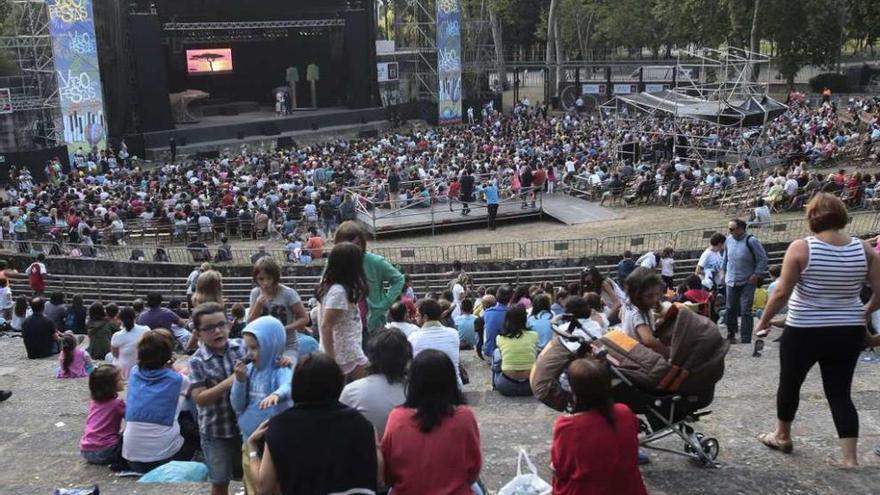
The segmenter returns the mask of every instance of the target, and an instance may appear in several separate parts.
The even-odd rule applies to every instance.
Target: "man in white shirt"
[[[797,180],[791,174],[786,181],[783,187],[785,196],[788,198],[794,197],[797,193],[799,186]]]
[[[460,352],[459,348],[460,344],[459,334],[456,329],[443,326],[439,321],[442,313],[442,308],[436,300],[430,299],[424,299],[418,302],[419,320],[423,328],[413,333],[408,337],[413,351],[413,357],[417,356],[420,352],[429,349],[439,350],[448,356],[455,367],[459,389],[463,386],[461,379],[459,360]]]

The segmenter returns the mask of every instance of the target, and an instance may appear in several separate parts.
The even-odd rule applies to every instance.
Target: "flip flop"
[[[857,469],[859,465],[853,466],[844,464],[839,459],[829,458],[825,460],[827,464],[834,468],[850,470],[851,469]]]
[[[793,452],[793,444],[791,441],[785,442],[780,442],[776,437],[774,433],[764,433],[757,436],[757,438],[762,444],[771,449],[781,451],[782,453],[789,454]]]

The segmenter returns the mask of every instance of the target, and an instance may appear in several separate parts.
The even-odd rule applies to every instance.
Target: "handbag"
[[[538,476],[537,470],[524,449],[519,449],[517,464],[517,475],[499,490],[498,495],[547,495],[551,494],[552,486]],[[524,458],[529,472],[524,474],[522,471],[522,462]]]

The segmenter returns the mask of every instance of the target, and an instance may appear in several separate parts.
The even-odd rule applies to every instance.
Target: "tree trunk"
[[[551,88],[550,94],[555,96],[555,92],[553,89],[555,86],[556,77],[553,65],[555,28],[555,19],[558,0],[551,0],[550,6],[548,10],[547,29],[547,35],[545,57],[545,62],[548,73],[548,82]]]
[[[592,47],[592,39],[594,27],[595,11],[590,13],[586,30],[585,42],[584,49],[585,51],[584,56],[585,60],[593,60]]]
[[[496,70],[498,74],[498,80],[502,90],[507,88],[507,71],[504,56],[504,49],[501,28],[495,9],[495,0],[488,0],[488,10],[496,62]]]
[[[559,27],[559,16],[556,14],[554,21],[554,40],[556,55],[556,73],[557,83],[553,88],[553,95],[558,95],[559,84],[564,76],[564,72],[561,66],[564,56],[562,45],[562,38]]]
[[[758,30],[758,23],[761,0],[755,0],[753,16],[750,34],[750,51],[754,53],[760,53],[760,42]],[[749,79],[753,82],[757,81],[758,77],[758,66],[753,63],[749,67]]]

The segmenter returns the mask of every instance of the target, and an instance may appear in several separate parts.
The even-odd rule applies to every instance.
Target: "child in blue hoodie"
[[[241,332],[251,362],[237,361],[235,368],[235,378],[231,391],[231,404],[238,417],[238,424],[242,434],[242,438],[247,439],[262,422],[282,412],[292,406],[291,395],[291,387],[293,372],[290,368],[278,364],[285,347],[286,334],[283,324],[277,319],[271,316],[264,316],[250,322]],[[249,460],[246,439],[243,454],[244,481],[248,493],[256,493],[249,475]]]

